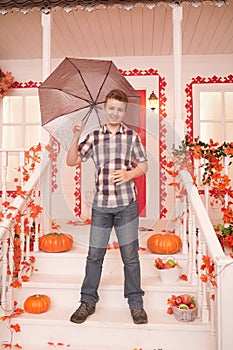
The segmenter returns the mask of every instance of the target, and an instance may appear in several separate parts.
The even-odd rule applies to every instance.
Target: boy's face
[[[126,103],[124,102],[113,99],[108,99],[105,106],[105,115],[106,113],[107,124],[115,125],[121,123],[125,116],[126,112]]]

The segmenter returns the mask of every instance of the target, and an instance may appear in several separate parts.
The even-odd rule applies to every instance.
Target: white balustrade
[[[38,251],[39,242],[39,235],[44,234],[39,229],[39,223],[42,215],[35,219],[31,217],[30,207],[27,205],[34,202],[35,205],[41,204],[39,187],[41,175],[46,172],[50,162],[50,157],[44,158],[43,164],[37,164],[34,171],[30,173],[30,177],[28,181],[24,181],[25,169],[25,153],[21,150],[0,150],[2,154],[2,203],[6,201],[10,201],[10,207],[3,206],[2,212],[3,216],[0,223],[0,243],[1,263],[0,267],[1,279],[1,310],[5,314],[13,310],[14,304],[14,289],[11,284],[14,282],[14,274],[18,272],[18,280],[27,269],[27,275],[30,274],[32,269],[23,263],[30,261],[31,250]],[[7,178],[8,157],[11,151],[15,153],[18,152],[20,161],[19,168],[20,177],[19,182],[24,195],[18,195],[14,198],[9,198],[9,194]],[[16,238],[20,239],[19,267],[15,265],[15,253],[14,246]],[[31,241],[35,239],[35,243]]]
[[[221,246],[211,222],[204,204],[201,198],[190,174],[183,169],[180,173],[181,180],[186,190],[188,198],[188,233],[189,241],[188,264],[188,278],[190,278],[191,284],[197,285],[198,316],[203,323],[210,322],[210,341],[212,345],[212,349],[230,349],[231,344],[230,340],[232,336],[230,327],[228,327],[229,317],[233,312],[233,307],[229,302],[227,307],[222,307],[226,301],[226,296],[224,299],[224,293],[230,293],[233,285],[233,262],[231,258],[226,256]],[[202,257],[208,255],[215,265],[217,284],[218,285],[215,289],[209,280],[205,284],[200,280],[201,274],[206,273],[200,268],[203,264]],[[214,302],[210,296],[215,293],[216,299]],[[223,272],[226,268],[225,274],[229,277],[224,279]]]

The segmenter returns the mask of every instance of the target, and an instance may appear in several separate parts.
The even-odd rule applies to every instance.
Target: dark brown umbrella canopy
[[[119,71],[112,61],[104,60],[65,58],[60,64],[42,84],[39,88],[39,94],[41,114],[41,122],[43,126],[61,142],[61,136],[58,136],[58,129],[63,128],[71,128],[71,122],[79,118],[85,121],[89,130],[104,123],[102,108],[104,104],[105,98],[109,91],[116,88],[124,91],[128,95],[129,104],[125,121],[136,129],[138,125],[140,97],[135,90],[126,79]],[[62,132],[62,140],[65,134]],[[96,119],[93,123],[91,119]]]

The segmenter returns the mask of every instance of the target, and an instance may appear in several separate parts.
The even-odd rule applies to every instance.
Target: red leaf
[[[210,298],[211,300],[215,301],[215,295],[213,293]]]
[[[200,278],[202,282],[206,283],[208,279],[206,275],[202,274]]]
[[[14,288],[21,288],[22,287],[22,283],[20,282],[18,281],[20,280],[16,280],[14,281],[9,285],[12,286]]]
[[[119,246],[118,242],[114,241],[112,244],[114,249],[118,249],[119,247]]]
[[[167,310],[168,315],[169,314],[173,314],[173,310],[172,307],[169,307]]]
[[[188,279],[186,274],[182,274],[181,276],[180,274],[180,279],[185,281],[189,280]]]
[[[16,324],[14,324],[10,325],[10,329],[11,328],[16,332],[20,332],[21,331],[20,326],[18,323]]]
[[[29,281],[29,277],[25,275],[21,276],[22,281],[24,282],[28,282]]]

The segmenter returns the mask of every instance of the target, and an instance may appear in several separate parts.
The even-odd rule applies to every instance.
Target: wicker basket
[[[178,321],[189,322],[194,321],[196,319],[197,315],[197,307],[196,307],[192,309],[188,309],[188,310],[177,308],[179,307],[172,307],[174,315],[174,316]]]

